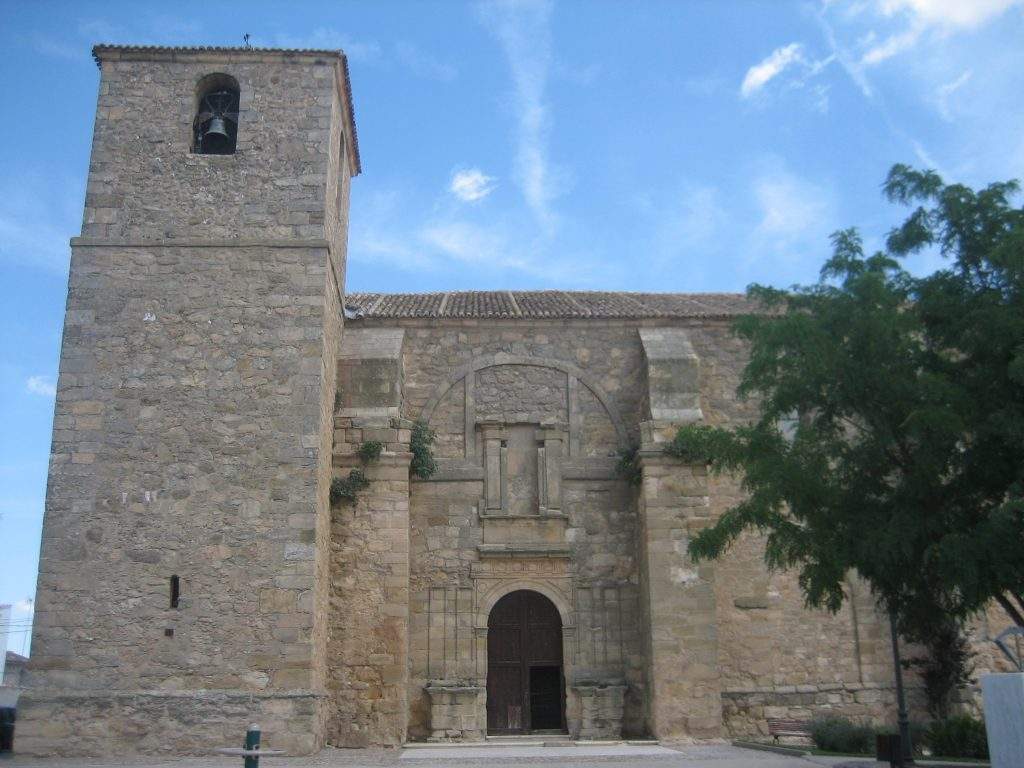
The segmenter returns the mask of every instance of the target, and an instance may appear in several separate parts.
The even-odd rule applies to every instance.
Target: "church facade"
[[[805,610],[794,576],[765,572],[760,541],[745,537],[721,562],[693,564],[686,542],[740,497],[736,483],[661,452],[680,423],[738,424],[754,412],[734,395],[746,352],[729,330],[732,318],[751,309],[741,295],[502,291],[398,295],[345,293],[349,184],[361,169],[347,65],[337,51],[97,46],[101,80],[82,232],[73,241],[32,647],[16,737],[21,753],[82,755],[142,752],[201,752],[233,743],[251,720],[262,724],[266,746],[307,754],[326,744],[360,747],[428,740],[481,740],[490,734],[567,733],[576,738],[704,739],[764,734],[766,717],[805,717],[825,710],[879,721],[892,709],[892,663],[887,627],[858,583],[838,616]],[[421,424],[434,433],[435,472],[424,478],[411,470]],[[618,456],[636,450],[635,478],[617,471]]]

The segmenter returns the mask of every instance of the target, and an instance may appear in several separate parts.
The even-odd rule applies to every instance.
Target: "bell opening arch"
[[[224,73],[212,73],[203,77],[196,86],[196,105],[194,110],[192,152],[196,154],[229,155],[236,152],[240,102],[240,89],[238,81],[232,76]]]

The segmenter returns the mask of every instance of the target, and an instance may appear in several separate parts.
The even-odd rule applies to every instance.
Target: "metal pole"
[[[244,746],[244,750],[259,750],[260,746],[261,734],[260,726],[257,724],[251,724],[248,729],[246,734]],[[254,756],[245,756],[244,761],[244,768],[259,768],[259,755]]]
[[[907,709],[904,691],[898,638],[896,617],[894,613],[889,614],[897,698],[901,759],[897,764],[901,766],[914,764]]]

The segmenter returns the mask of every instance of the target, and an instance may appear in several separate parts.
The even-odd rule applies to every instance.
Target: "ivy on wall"
[[[361,468],[351,469],[347,477],[336,477],[332,480],[330,488],[330,501],[333,506],[342,502],[353,503],[357,500],[359,493],[369,487],[370,482]],[[365,466],[378,460],[383,450],[383,443],[376,441],[365,441],[356,449],[356,453],[364,467]]]
[[[437,472],[437,465],[433,455],[432,447],[437,435],[424,422],[416,422],[411,430],[410,449],[413,455],[410,466],[411,473],[421,479],[427,479]]]
[[[330,491],[330,500],[332,505],[344,502],[349,503],[354,503],[358,497],[359,492],[369,486],[369,482],[363,470],[357,468],[352,470],[346,478],[336,477],[332,480]]]

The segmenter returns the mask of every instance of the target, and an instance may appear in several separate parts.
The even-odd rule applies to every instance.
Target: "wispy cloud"
[[[871,67],[912,49],[929,33],[944,37],[959,31],[976,29],[993,20],[1012,7],[1024,5],[1024,0],[878,0],[877,11],[882,17],[901,20],[905,27],[884,37],[880,42],[875,43],[876,35],[865,40],[868,44],[859,61],[862,66]]]
[[[936,93],[936,105],[939,112],[943,119],[949,122],[953,121],[953,110],[951,106],[952,96],[969,82],[973,75],[972,70],[967,69],[960,76],[953,80],[939,86]]]
[[[352,218],[349,253],[351,260],[375,264],[388,264],[403,270],[414,271],[435,267],[436,263],[414,238],[408,234],[410,213],[405,207],[402,194],[396,190],[378,190],[370,193],[364,202],[355,204],[359,206]]]
[[[721,232],[728,220],[719,189],[713,186],[703,185],[694,185],[686,188],[674,201],[667,211],[663,211],[665,221],[662,227],[662,236],[665,241],[674,244],[676,248],[707,248]]]
[[[946,173],[937,161],[919,140],[915,139],[909,139],[915,155],[920,163],[927,168],[938,172],[942,175],[946,175]]]
[[[969,29],[976,28],[999,16],[1011,7],[1024,5],[1024,0],[880,0],[879,5],[882,12],[887,15],[904,14],[918,23],[943,27],[949,29]]]
[[[552,235],[537,227],[532,214],[526,209],[501,211],[462,205],[454,201],[448,188],[430,204],[424,205],[424,196],[415,190],[394,188],[374,192],[359,202],[353,212],[349,263],[387,267],[420,276],[427,272],[461,280],[470,266],[478,287],[502,287],[510,284],[544,286],[592,286],[596,276],[604,277],[614,268],[606,263],[599,249],[580,249],[578,245]]]
[[[827,206],[820,193],[814,186],[789,174],[763,176],[755,181],[752,191],[762,213],[756,231],[772,240],[784,244],[799,238],[811,229],[816,229],[827,210]]]
[[[550,25],[551,4],[543,0],[494,0],[478,6],[480,18],[501,44],[511,70],[513,85],[513,96],[510,110],[517,118],[517,144],[516,177],[527,205],[542,224],[550,230],[554,227],[555,215],[550,205],[557,195],[555,175],[550,166],[547,143],[550,126],[550,117],[545,93],[553,61]]]
[[[476,202],[483,199],[489,195],[495,187],[495,179],[485,174],[479,168],[470,168],[457,170],[453,172],[449,186],[449,191],[457,198],[465,202]]]
[[[793,64],[803,61],[803,45],[795,42],[776,49],[767,57],[759,63],[749,68],[741,85],[740,92],[742,97],[749,98],[760,90],[770,81],[776,77]]]
[[[488,263],[523,270],[528,266],[527,261],[512,248],[507,237],[493,226],[482,226],[463,221],[447,221],[427,225],[419,232],[419,236],[426,246],[452,259],[465,264]]]
[[[665,275],[685,269],[687,287],[694,290],[705,284],[713,269],[712,263],[722,252],[730,251],[730,238],[735,232],[720,188],[710,183],[687,182],[679,189],[660,194],[642,194],[636,200],[636,226],[631,245],[639,253],[643,253],[651,275]]]
[[[868,48],[861,58],[860,65],[867,67],[879,64],[911,48],[916,45],[924,31],[924,26],[916,23],[908,29],[887,37],[883,41]]]
[[[56,386],[48,376],[36,375],[28,377],[25,383],[26,392],[47,397],[54,397],[56,393]]]
[[[1018,139],[1011,127],[1020,110],[1003,96],[1009,89],[1019,88],[1020,50],[977,50],[981,38],[975,32],[1016,10],[1018,18],[1007,23],[1018,23],[1024,0],[866,0],[854,3],[824,2],[816,15],[833,55],[890,131],[920,163],[939,170],[944,155],[951,175],[971,177],[987,167],[986,174],[1012,175],[1012,153],[1005,148]],[[885,96],[892,95],[899,102],[908,90],[916,90],[944,122],[957,121],[958,139],[953,143],[917,120],[913,127],[893,111]],[[1002,114],[1007,119],[993,123],[984,114]],[[970,109],[957,106],[970,98]]]
[[[792,171],[778,158],[767,158],[754,178],[751,188],[757,222],[750,234],[748,245],[748,264],[767,259],[780,266],[793,265],[802,261],[818,262],[827,244],[827,236],[837,227],[833,192],[821,184],[798,175]]]
[[[807,56],[804,45],[795,42],[776,49],[767,57],[759,63],[749,68],[740,87],[740,97],[749,100],[761,94],[771,81],[778,79],[784,82],[784,88],[791,90],[799,90],[807,87],[811,108],[822,113],[827,112],[829,105],[829,85],[819,82],[811,82],[836,59],[834,54],[821,59],[812,59]],[[780,78],[784,74],[788,75],[784,78]]]

